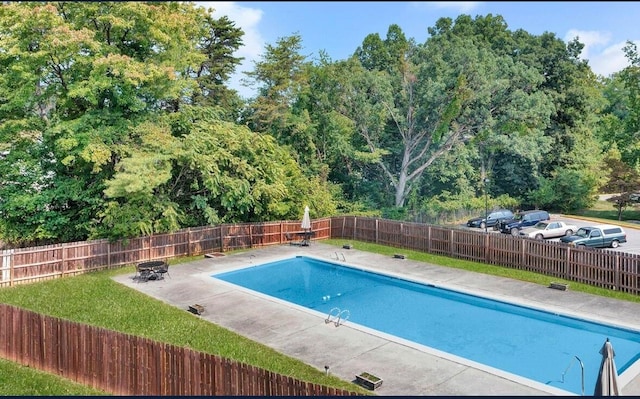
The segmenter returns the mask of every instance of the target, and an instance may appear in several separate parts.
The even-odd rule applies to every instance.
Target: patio
[[[544,286],[380,255],[313,242],[309,247],[282,245],[256,249],[245,252],[208,258],[172,267],[172,278],[156,281],[151,284],[137,284],[128,274],[114,278],[119,282],[186,311],[193,303],[203,306],[202,318],[208,320],[349,381],[353,381],[358,373],[366,371],[384,379],[384,384],[375,391],[381,395],[566,395],[566,392],[476,364],[461,362],[457,358],[365,328],[346,323],[337,328],[324,322],[326,316],[218,281],[209,276],[214,272],[277,260],[287,256],[306,255],[341,262],[393,275],[404,276],[436,285],[524,305],[529,305],[624,326],[639,330],[640,304],[620,301],[569,291],[554,290]],[[634,366],[621,375],[619,381],[623,395],[640,395],[640,371]]]

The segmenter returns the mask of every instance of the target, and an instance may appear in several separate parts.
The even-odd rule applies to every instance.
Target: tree
[[[286,149],[276,144],[273,136],[254,133],[243,126],[221,120],[209,108],[185,106],[182,112],[168,115],[158,123],[150,124],[140,138],[143,144],[129,157],[122,160],[118,172],[107,183],[105,193],[110,199],[103,215],[103,222],[92,233],[96,236],[137,236],[140,232],[173,231],[182,226],[198,226],[223,223],[292,219],[297,218],[302,204],[309,204],[314,215],[324,215],[335,211],[329,190],[316,179],[307,179]],[[181,130],[189,133],[177,135]]]
[[[14,242],[46,242],[50,240],[70,241],[85,238],[92,225],[100,221],[95,217],[103,205],[104,180],[112,175],[119,160],[135,142],[135,126],[190,88],[187,80],[176,79],[175,71],[184,69],[190,60],[198,60],[199,56],[189,45],[189,38],[197,33],[198,23],[192,22],[199,14],[175,3],[156,4],[99,3],[11,3],[0,7],[1,47],[6,50],[0,56],[2,103],[1,110],[0,141],[5,144],[6,154],[0,166],[4,176],[12,176],[0,184],[0,233]],[[192,57],[171,57],[191,51]],[[15,197],[16,192],[32,195]]]
[[[206,59],[193,73],[200,89],[194,92],[193,104],[219,107],[228,121],[235,121],[239,119],[243,104],[235,90],[230,89],[225,85],[233,72],[244,58],[232,56],[243,44],[242,38],[243,30],[235,27],[233,22],[225,16],[215,20],[211,15],[206,15],[204,22],[208,32],[206,36],[202,37],[198,46],[199,51],[206,55]]]
[[[258,88],[258,94],[248,105],[243,119],[253,131],[269,134],[276,138],[279,144],[287,146],[291,149],[291,153],[301,165],[308,165],[314,163],[316,150],[313,136],[315,132],[308,111],[304,105],[304,99],[307,95],[309,88],[309,83],[307,73],[309,66],[306,56],[301,55],[302,45],[302,38],[297,34],[277,39],[276,45],[267,45],[261,60],[256,62],[253,71],[246,72],[245,84]]]
[[[298,215],[298,201],[310,190],[317,190],[318,205],[312,210],[321,216],[333,204],[324,197],[325,187],[313,179],[299,177],[296,166],[269,137],[256,138],[236,126],[221,122],[234,118],[223,82],[239,61],[231,55],[242,34],[227,19],[216,20],[192,3],[172,2],[119,3],[115,2],[4,3],[0,8],[0,114],[0,236],[15,245],[81,240],[101,237],[118,238],[169,231],[195,223],[252,220]],[[277,166],[270,170],[272,158],[280,160],[286,171]],[[225,165],[210,165],[216,159]],[[219,137],[231,131],[231,137]],[[206,169],[194,170],[199,165]]]
[[[604,81],[604,86],[602,90],[608,102],[604,110],[601,122],[600,137],[601,141],[608,147],[615,143],[620,152],[621,158],[627,165],[634,166],[640,163],[640,143],[639,139],[640,125],[640,58],[635,44],[628,41],[623,49],[629,62],[628,66]]]
[[[605,161],[609,174],[609,179],[603,188],[608,192],[617,193],[606,200],[613,203],[618,212],[618,220],[622,220],[622,211],[632,203],[631,194],[640,191],[640,173],[635,169],[631,167],[622,160],[620,152],[615,145],[608,152]]]
[[[541,83],[540,78],[529,68],[506,57],[498,57],[488,49],[477,45],[471,39],[458,37],[447,29],[446,21],[441,21],[435,35],[422,46],[409,45],[391,73],[382,70],[363,71],[353,75],[353,83],[345,92],[345,113],[354,120],[359,134],[363,138],[371,160],[379,166],[388,182],[394,189],[394,206],[403,206],[410,192],[417,187],[425,170],[460,142],[469,141],[475,136],[492,134],[501,135],[513,133],[527,135],[530,143],[533,135],[540,135],[551,111],[551,104],[543,94],[535,91],[535,87]]]

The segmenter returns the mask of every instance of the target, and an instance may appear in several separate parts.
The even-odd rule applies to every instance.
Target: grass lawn
[[[607,224],[616,224],[625,227],[640,227],[637,223],[633,223],[633,221],[640,221],[640,204],[630,206],[624,209],[621,214],[622,220],[618,221],[618,213],[616,208],[614,208],[613,203],[606,201],[597,201],[592,208],[582,211],[576,213],[576,216],[586,217],[590,219],[594,219]]]
[[[112,280],[112,276],[118,274],[132,274],[136,271],[132,265],[121,269],[95,272],[73,277],[51,280],[43,282],[0,289],[0,302],[9,304],[44,314],[139,336],[233,359],[278,373],[314,383],[369,394],[365,389],[319,370],[242,336],[136,291],[128,288]],[[29,387],[14,378],[3,382],[3,392],[12,395],[39,395],[48,386],[52,390],[46,395],[86,395],[88,391],[80,389],[76,392],[59,377],[51,376],[50,381],[33,384],[32,391],[26,391]],[[179,263],[188,262],[189,258],[171,261],[172,267],[180,267]],[[17,371],[21,366],[13,364]],[[13,363],[7,361],[9,369]]]
[[[0,358],[0,396],[95,396],[106,395],[102,392],[76,383],[72,381],[17,364]]]
[[[48,315],[144,337],[233,359],[306,381],[368,394],[363,388],[323,372],[214,324],[124,286],[112,280],[112,276],[119,274],[134,274],[133,265],[122,269],[96,272],[74,277],[51,280],[43,282],[0,289],[0,302],[14,305]],[[0,361],[0,395],[96,395],[105,394],[52,375],[43,373],[6,361]],[[549,285],[549,277],[535,273],[451,258],[408,250],[403,250],[412,260],[510,278],[545,285]],[[640,302],[640,297],[632,295],[554,278],[558,282],[570,283],[572,290],[628,301]],[[391,256],[397,252],[397,248],[355,241],[349,241],[355,249]],[[600,212],[595,208],[592,213],[581,215],[590,218],[603,217],[603,222],[612,222],[605,208]],[[199,257],[175,259],[170,262],[174,268]],[[329,239],[321,242],[339,247],[344,244],[345,239]],[[85,305],[90,302],[91,308]]]

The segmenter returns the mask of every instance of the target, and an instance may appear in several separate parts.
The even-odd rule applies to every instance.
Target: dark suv
[[[489,227],[496,226],[503,220],[508,220],[513,218],[514,214],[510,210],[504,209],[500,209],[491,212],[488,214],[486,220],[484,216],[473,218],[468,220],[467,225],[469,227],[478,227],[482,229]]]
[[[550,220],[550,216],[547,211],[539,210],[533,210],[520,212],[512,219],[500,222],[499,229],[502,233],[509,233],[513,235],[518,235],[520,229],[535,225],[538,221]]]

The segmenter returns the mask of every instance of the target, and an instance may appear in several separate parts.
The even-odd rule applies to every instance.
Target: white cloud
[[[238,91],[241,96],[247,98],[255,95],[254,91],[241,85],[240,81],[245,75],[241,72],[253,70],[253,61],[258,60],[264,49],[265,45],[265,41],[260,33],[258,27],[262,17],[263,11],[255,8],[243,7],[241,3],[233,2],[203,1],[198,1],[194,4],[207,8],[214,8],[213,15],[216,19],[226,15],[237,27],[243,29],[244,35],[242,36],[243,44],[234,55],[238,57],[244,57],[243,62],[236,68],[236,72],[230,79],[228,86]]]
[[[570,30],[566,34],[564,39],[567,43],[577,37],[579,42],[585,45],[581,54],[581,59],[587,60],[591,68],[597,75],[608,76],[623,69],[629,65],[629,61],[626,58],[622,49],[626,45],[626,41],[609,45],[612,36],[609,32]]]
[[[452,9],[462,13],[466,13],[476,8],[482,2],[466,1],[450,1],[452,2],[444,1],[438,1],[434,2],[427,2],[423,4],[432,6],[439,9]]]
[[[618,72],[630,65],[630,61],[626,58],[622,48],[626,45],[626,41],[609,46],[601,52],[592,56],[589,60],[589,64],[594,72],[603,76],[608,76],[613,73]],[[640,41],[635,41],[636,46],[640,45]]]
[[[564,41],[567,43],[577,37],[579,42],[585,45],[580,58],[589,59],[594,48],[596,49],[600,48],[610,42],[611,38],[611,34],[609,32],[591,31],[583,31],[572,29],[567,32]]]

